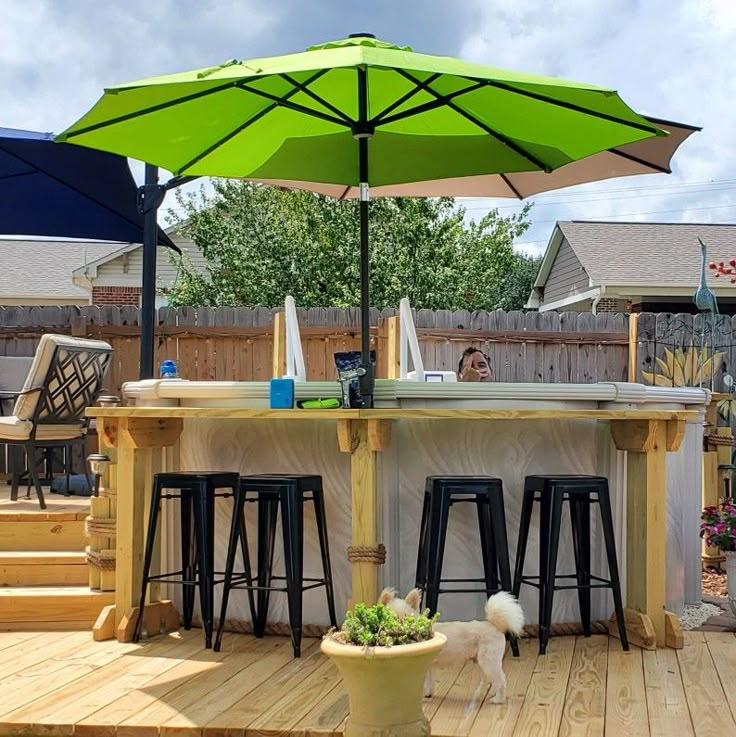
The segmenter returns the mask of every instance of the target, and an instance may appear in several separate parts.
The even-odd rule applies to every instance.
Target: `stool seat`
[[[607,477],[579,474],[528,475],[525,479],[514,579],[513,594],[518,597],[522,583],[539,588],[539,655],[545,654],[550,632],[553,599],[555,590],[577,589],[584,636],[591,635],[591,588],[608,588],[612,590],[617,621],[623,650],[629,649],[624,620],[608,482]],[[606,579],[591,574],[590,559],[591,555],[590,508],[591,503],[598,503],[610,577]],[[556,572],[563,501],[569,504],[576,574],[560,574]],[[539,575],[528,576],[523,573],[527,543],[534,502],[540,505]],[[555,582],[559,579],[575,579],[576,583],[571,585],[560,585]]]
[[[139,641],[144,619],[143,615],[148,584],[153,581],[183,585],[183,620],[185,629],[191,629],[194,607],[195,589],[198,589],[206,649],[212,647],[214,594],[214,586],[222,581],[215,581],[214,552],[215,498],[219,496],[234,496],[238,488],[240,474],[233,472],[210,471],[160,472],[154,476],[143,567],[143,581],[134,641]],[[165,573],[151,574],[151,570],[161,502],[178,498],[180,506],[181,570]],[[244,572],[236,577],[251,582],[250,563],[244,526],[238,537],[243,558]],[[250,601],[251,614],[255,620],[254,600],[251,594]],[[192,521],[194,536],[194,560],[192,560]],[[165,494],[164,490],[176,490],[178,494]],[[227,491],[218,495],[218,489]]]
[[[502,480],[495,477],[476,475],[426,476],[423,508],[420,529],[415,585],[424,591],[425,605],[433,615],[437,610],[439,595],[443,593],[468,593],[485,592],[486,598],[501,590],[510,591],[512,586],[505,517]],[[450,507],[457,503],[475,503],[477,511],[484,577],[455,579],[441,578]],[[442,583],[461,584],[477,584],[472,588],[463,587],[443,588]],[[512,638],[511,645],[514,655],[519,656],[517,639]]]
[[[231,589],[245,589],[251,597],[253,592],[257,594],[256,617],[254,621],[254,635],[262,637],[266,627],[271,591],[287,592],[293,654],[299,658],[302,633],[302,595],[305,590],[325,586],[330,624],[337,627],[322,480],[322,476],[310,474],[259,474],[241,476],[236,490],[227,557],[221,613],[214,649],[219,651]],[[250,580],[233,580],[233,567],[238,538],[245,525],[244,507],[247,502],[258,502],[258,543],[257,586]],[[303,504],[310,500],[314,505],[323,571],[322,578],[305,577],[303,572],[304,524]],[[285,576],[276,576],[272,572],[277,518],[279,507],[281,511],[284,551]],[[285,586],[273,586],[273,580],[285,580]]]

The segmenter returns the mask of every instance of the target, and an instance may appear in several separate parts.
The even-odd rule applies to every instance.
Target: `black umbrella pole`
[[[156,312],[155,303],[156,275],[157,223],[157,211],[161,200],[158,184],[158,167],[146,163],[145,170],[145,185],[139,189],[139,207],[144,216],[141,316],[140,320],[141,332],[139,379],[154,378],[154,333]]]
[[[360,274],[361,296],[360,302],[361,316],[361,365],[365,372],[360,381],[360,388],[365,407],[373,407],[374,377],[374,369],[370,354],[370,259],[368,226],[369,212],[369,203],[367,197],[367,186],[361,185],[360,215]],[[365,189],[365,200],[363,198]]]

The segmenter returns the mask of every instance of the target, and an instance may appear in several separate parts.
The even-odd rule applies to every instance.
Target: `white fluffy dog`
[[[505,648],[505,632],[518,636],[522,634],[524,622],[524,613],[518,602],[510,593],[500,592],[491,596],[485,604],[485,620],[464,622],[436,622],[433,628],[447,637],[447,643],[432,664],[436,666],[451,665],[476,660],[486,678],[496,690],[490,702],[500,704],[506,703],[506,678],[502,664]],[[414,588],[403,599],[398,598],[394,589],[385,587],[379,598],[379,602],[389,607],[400,617],[410,614],[416,615],[420,614],[421,590]],[[431,698],[434,690],[434,677],[431,667],[425,680],[424,695]]]

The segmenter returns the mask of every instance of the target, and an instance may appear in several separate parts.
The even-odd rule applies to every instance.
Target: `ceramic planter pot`
[[[344,644],[328,637],[322,640],[321,651],[334,660],[349,696],[349,716],[345,726],[344,737],[427,737],[431,734],[429,721],[424,715],[422,706],[424,678],[429,665],[445,644],[445,636],[437,632],[432,639],[424,642],[388,647],[367,648]]]
[[[736,616],[736,551],[723,551],[726,559],[727,586],[728,590],[728,597],[731,610],[734,616]]]

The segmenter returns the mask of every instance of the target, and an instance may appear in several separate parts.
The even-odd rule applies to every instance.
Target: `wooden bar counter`
[[[150,381],[125,385],[128,407],[91,407],[87,413],[96,418],[101,443],[117,463],[117,549],[115,605],[99,617],[95,637],[129,639],[140,590],[145,531],[152,474],[161,469],[236,470],[242,473],[310,472],[324,475],[338,612],[355,601],[375,602],[382,585],[412,586],[424,476],[432,474],[483,473],[504,478],[510,550],[514,554],[523,476],[530,473],[602,473],[610,477],[618,542],[631,640],[648,648],[681,642],[677,619],[666,611],[692,597],[694,565],[700,564],[697,531],[699,488],[688,488],[700,472],[703,414],[709,394],[701,389],[664,389],[632,384],[555,385],[549,384],[428,384],[389,380],[377,382],[375,410],[269,410],[267,383]],[[478,575],[477,522],[453,512],[457,533],[449,538],[444,575],[463,577]],[[447,594],[439,600],[444,618],[478,618],[480,597],[466,597],[464,604]],[[297,383],[297,398],[336,396],[339,388],[334,382]],[[305,620],[324,625],[322,591],[305,594]],[[162,561],[175,560],[175,518],[171,512],[163,533]],[[553,621],[577,621],[577,605],[560,591]],[[159,603],[155,589],[147,617],[176,620],[172,605]],[[219,553],[227,538],[228,507],[220,509],[217,524]],[[310,564],[314,536],[309,516],[305,522],[305,566]],[[535,621],[534,595],[523,592],[521,599],[529,620]],[[536,565],[535,528],[531,530],[527,567]],[[572,562],[561,549],[559,571]],[[611,609],[604,592],[596,606]],[[383,543],[387,550],[385,566],[379,563]]]

